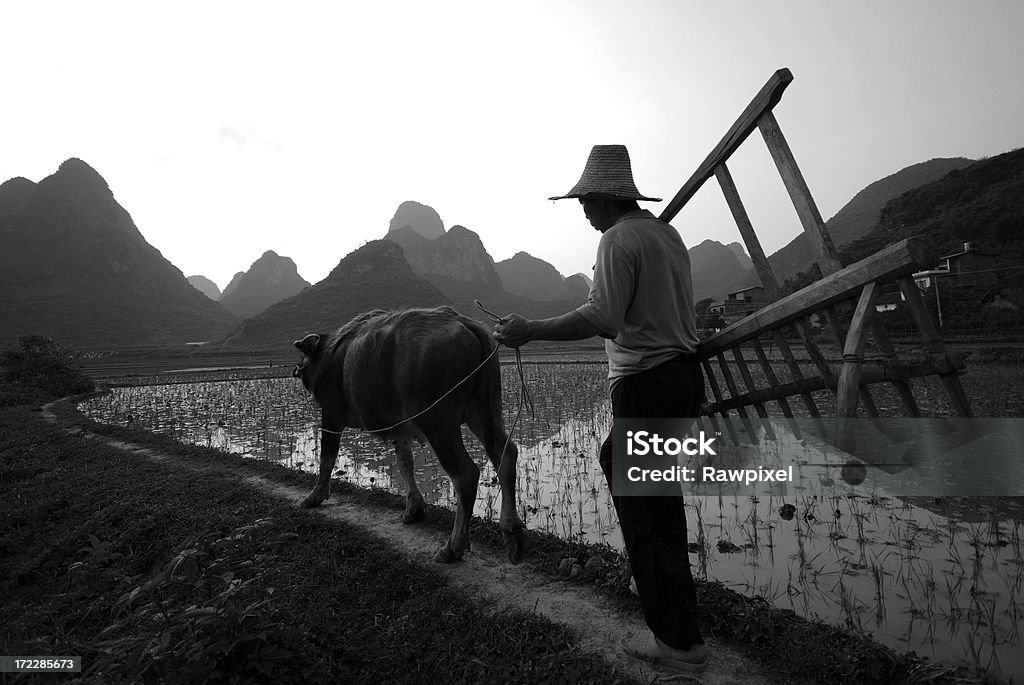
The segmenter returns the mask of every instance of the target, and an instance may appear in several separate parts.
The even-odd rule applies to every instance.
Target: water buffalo
[[[316,507],[327,498],[343,428],[349,427],[370,431],[394,443],[399,467],[408,488],[403,522],[410,523],[424,516],[424,501],[415,481],[410,440],[427,441],[453,483],[458,503],[452,534],[434,557],[443,564],[460,558],[470,548],[469,523],[473,511],[480,472],[464,446],[460,427],[464,422],[483,445],[497,472],[502,494],[500,525],[510,561],[517,564],[525,551],[524,527],[515,507],[517,447],[508,437],[503,424],[500,368],[493,341],[487,328],[447,307],[431,309],[375,310],[361,314],[332,334],[310,334],[293,344],[304,356],[293,372],[321,406],[321,446],[319,476],[315,488],[299,503],[304,507]]]

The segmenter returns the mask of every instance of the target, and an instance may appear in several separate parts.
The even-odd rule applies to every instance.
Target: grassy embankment
[[[183,461],[223,465],[223,472],[202,475],[140,458],[53,427],[27,405],[0,409],[0,575],[0,654],[83,655],[88,682],[137,681],[192,682],[206,675],[216,681],[265,682],[478,680],[516,682],[560,681],[614,682],[625,678],[602,661],[574,650],[575,637],[542,617],[526,613],[494,615],[446,585],[429,565],[417,565],[383,544],[342,525],[329,523],[238,483],[237,469],[245,469],[283,483],[309,485],[309,477],[273,464],[255,462],[203,448],[187,447],[165,437],[116,427],[88,426],[95,432],[155,446]],[[910,656],[896,654],[861,635],[810,622],[710,583],[699,585],[705,632],[746,652],[781,682],[966,682]],[[527,565],[554,577],[562,559],[601,560],[573,578],[615,598],[623,612],[639,611],[625,589],[626,567],[611,549],[567,543],[547,535],[530,533],[533,546]],[[337,483],[335,494],[369,505],[402,510],[402,497]],[[498,542],[497,526],[476,521],[472,536],[481,544]],[[451,512],[431,508],[428,524],[442,534],[451,529]],[[63,407],[64,420],[75,420],[73,407]]]
[[[214,681],[297,683],[378,680],[382,682],[469,681],[528,682],[546,679],[609,682],[622,679],[606,663],[573,650],[574,639],[565,629],[535,615],[509,613],[494,617],[447,586],[431,568],[414,563],[355,529],[325,521],[238,483],[229,471],[204,475],[153,462],[65,432],[42,421],[39,414],[24,407],[0,410],[0,498],[6,503],[0,516],[0,654],[83,655],[88,681],[194,682],[208,676]],[[207,461],[220,455],[157,441],[182,459]]]

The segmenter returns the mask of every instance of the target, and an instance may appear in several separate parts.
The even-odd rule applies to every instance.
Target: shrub
[[[36,335],[20,337],[17,344],[0,351],[0,407],[41,402],[67,395],[94,390],[94,384],[75,364],[69,351],[51,338]]]

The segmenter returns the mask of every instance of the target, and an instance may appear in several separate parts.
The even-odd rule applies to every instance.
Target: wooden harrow
[[[922,414],[911,379],[938,376],[956,417],[971,418],[971,409],[957,374],[965,367],[959,357],[946,349],[911,274],[931,266],[932,259],[924,239],[910,237],[844,268],[810,192],[772,110],[794,78],[788,69],[780,69],[768,80],[730,129],[665,208],[659,218],[669,222],[712,175],[717,179],[761,281],[773,302],[702,342],[698,352],[712,397],[703,410],[716,427],[721,416],[734,441],[738,438],[730,412],[735,411],[744,430],[754,437],[757,422],[773,438],[767,404],[774,402],[785,419],[794,419],[790,398],[798,398],[824,435],[823,409],[813,394],[828,390],[833,397],[839,448],[849,441],[849,423],[843,420],[859,417],[879,418],[879,411],[871,387],[889,383],[899,398],[905,417],[918,418]],[[817,256],[822,279],[783,298],[778,280],[764,253],[726,162],[756,128],[760,131]],[[900,291],[922,338],[911,359],[897,352],[874,309],[880,291],[889,284]],[[829,359],[817,343],[816,325],[822,323],[842,357]],[[776,349],[790,378],[780,377],[772,360]],[[798,360],[793,347],[803,348],[807,359]],[[756,380],[750,367],[758,365],[762,373]],[[870,338],[872,354],[865,354]],[[797,423],[789,421],[798,435]]]

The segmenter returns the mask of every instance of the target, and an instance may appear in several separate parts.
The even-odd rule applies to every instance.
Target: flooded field
[[[782,436],[764,449],[801,471],[800,485],[783,494],[688,497],[691,555],[696,577],[719,582],[805,616],[869,633],[898,650],[913,650],[940,662],[952,659],[1019,681],[1024,677],[1020,630],[1024,625],[1024,560],[1021,549],[1022,503],[1014,498],[899,497],[877,484],[855,489],[840,478],[842,464],[808,443]],[[529,527],[565,537],[621,547],[614,508],[597,461],[598,448],[612,426],[603,363],[526,364],[526,379],[536,411],[521,413],[513,436],[520,448],[519,489],[520,513]],[[82,407],[95,420],[140,427],[175,436],[182,441],[277,461],[315,474],[318,461],[318,412],[299,382],[288,377],[120,387]],[[350,430],[343,435],[335,476],[361,485],[405,492],[390,444]],[[414,449],[419,487],[429,502],[452,506],[451,485],[426,446]],[[467,432],[465,443],[483,471],[475,513],[496,520],[501,496],[480,444]],[[1004,370],[979,373],[973,382],[992,383],[981,404],[987,406],[1001,393],[1016,396]],[[503,366],[506,424],[510,429],[516,416],[519,381],[513,366]]]

